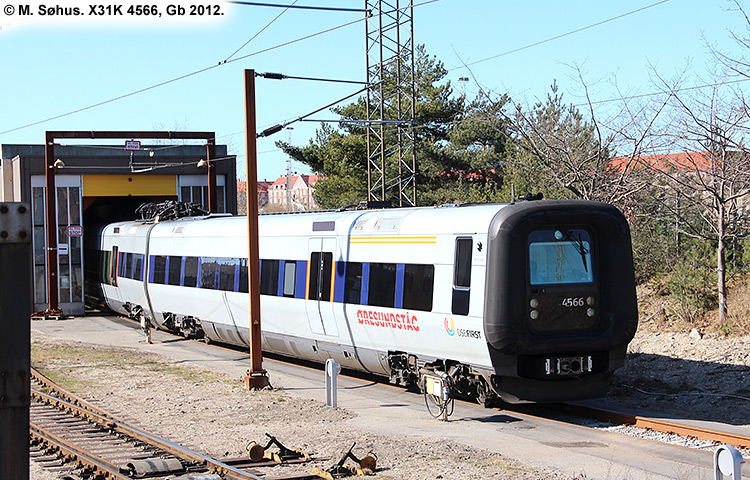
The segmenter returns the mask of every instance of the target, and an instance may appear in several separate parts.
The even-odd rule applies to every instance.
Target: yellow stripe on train
[[[350,244],[436,244],[436,236],[364,236],[362,237],[352,237],[348,240]]]

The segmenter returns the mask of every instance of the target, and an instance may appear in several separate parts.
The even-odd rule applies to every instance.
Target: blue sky
[[[0,16],[0,143],[42,143],[46,130],[188,130],[211,131],[239,157],[238,174],[244,177],[244,68],[297,76],[365,80],[365,39],[361,13],[333,12],[225,5],[221,19],[197,19],[189,23],[160,18],[145,22],[130,18],[98,18],[13,21]],[[615,77],[621,93],[631,95],[655,91],[652,68],[670,78],[688,66],[688,84],[703,84],[713,68],[706,41],[729,54],[741,52],[729,32],[746,33],[745,21],[728,0],[636,0],[625,2],[584,0],[492,1],[440,0],[427,3],[415,0],[414,20],[415,44],[425,44],[428,53],[443,61],[456,91],[458,76],[472,76],[465,88],[470,98],[479,88],[507,94],[525,105],[545,98],[554,80],[568,103],[583,103],[574,65],[580,66],[594,101],[611,99],[619,95],[611,84]],[[279,80],[256,80],[258,129],[299,117],[360,89],[355,85]],[[292,129],[258,141],[258,179],[274,179],[286,171],[286,158],[273,141],[290,139],[294,145],[308,144],[319,124],[295,123]],[[93,108],[24,128],[20,127],[97,104],[210,67],[215,67],[181,80]],[[301,0],[296,4],[362,8],[365,0]],[[278,48],[272,48],[349,22],[355,24]],[[281,16],[235,55],[231,55],[282,12]],[[508,52],[578,30],[583,30],[512,53]],[[313,118],[335,118],[329,113],[320,113]],[[294,171],[308,172],[304,165],[294,165]],[[245,58],[218,66],[226,59]],[[267,0],[276,3],[290,3],[294,0]],[[472,64],[470,73],[462,64]]]

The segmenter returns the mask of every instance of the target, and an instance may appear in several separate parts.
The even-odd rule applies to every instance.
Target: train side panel
[[[615,208],[593,202],[547,201],[505,205],[461,206],[269,216],[259,218],[260,248],[260,284],[263,350],[315,361],[335,358],[344,366],[390,376],[394,383],[413,383],[425,369],[450,374],[457,391],[488,405],[498,397],[508,402],[547,401],[598,396],[605,392],[613,371],[623,363],[626,347],[637,326],[631,246],[627,223]],[[246,218],[208,216],[156,223],[128,223],[108,226],[102,239],[102,286],[111,308],[124,314],[142,306],[160,328],[238,345],[249,344],[247,225]],[[142,281],[136,274],[136,258],[142,258]]]

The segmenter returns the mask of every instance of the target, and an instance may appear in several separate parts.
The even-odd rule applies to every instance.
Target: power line
[[[243,56],[232,59],[228,59],[211,66],[147,87],[71,111],[0,132],[0,136],[6,134],[72,115],[95,108],[167,85],[205,72],[221,66],[248,58],[312,38],[364,21],[364,18],[349,22],[296,39],[286,42]],[[427,0],[413,5],[413,7],[418,7],[437,2],[441,0]],[[402,11],[408,7],[402,7]]]
[[[668,94],[670,95],[681,92],[713,87],[717,87],[750,81],[750,78],[741,78],[735,80],[712,83],[680,88],[659,91],[623,97],[614,98],[590,102],[591,105],[610,103],[619,101],[630,100],[647,97]],[[575,107],[589,106],[589,103],[584,103],[572,105]]]
[[[298,9],[315,10],[330,11],[347,12],[368,13],[370,10],[362,9],[335,7],[307,6],[297,6],[295,1],[292,5],[288,5],[265,3],[256,2],[236,1],[227,1],[227,3],[241,5],[250,6],[273,7],[283,8],[287,9],[292,8]]]
[[[465,68],[481,63],[537,46],[587,30],[639,12],[668,2],[671,0],[662,0],[657,2],[623,14],[582,27],[562,34],[558,35],[530,44],[501,53],[493,56],[482,59],[447,70],[450,71]]]
[[[248,40],[244,44],[225,59],[224,62],[231,59],[235,55],[256,38],[271,25],[289,10],[293,5],[297,3],[298,0],[295,0],[292,5],[291,5],[286,8],[267,24]],[[238,2],[228,2],[231,3],[240,3]]]
[[[0,132],[1,135],[24,129],[29,127],[34,126],[78,113],[95,108],[157,88],[214,69],[223,64],[219,64],[201,69],[175,78],[116,97],[94,104],[71,111],[41,120]]]

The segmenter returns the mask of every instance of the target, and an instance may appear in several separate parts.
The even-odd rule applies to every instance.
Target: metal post
[[[714,480],[723,480],[725,475],[730,475],[733,480],[741,480],[742,476],[741,471],[741,464],[745,462],[740,452],[732,446],[728,445],[721,445],[716,451],[714,455]]]
[[[337,406],[337,377],[341,370],[341,365],[334,359],[330,358],[325,361],[325,377],[326,399],[326,406],[336,408]]]
[[[218,213],[217,183],[215,165],[212,164],[212,160],[214,160],[216,156],[215,143],[212,139],[207,144],[207,161],[206,159],[208,178],[208,207],[209,213]]]
[[[0,479],[29,479],[29,394],[30,344],[30,318],[32,303],[32,288],[31,211],[28,203],[0,203],[0,306],[0,327],[3,333],[0,337],[0,433]]]
[[[260,280],[259,265],[258,210],[257,187],[257,158],[255,104],[255,88],[254,84],[255,70],[245,70],[246,115],[246,170],[247,194],[248,248],[249,321],[251,368],[248,372],[245,381],[247,388],[263,388],[269,384],[268,377],[262,367],[261,336],[261,319],[259,285]]]
[[[47,252],[47,276],[48,310],[51,312],[58,309],[59,296],[58,291],[58,263],[57,240],[56,188],[55,181],[54,137],[47,131],[45,146],[45,168],[46,190],[46,226]]]

